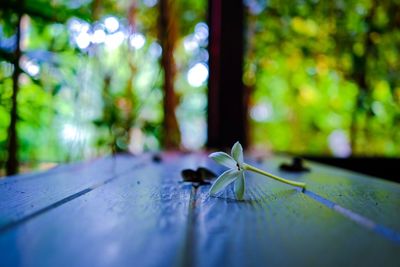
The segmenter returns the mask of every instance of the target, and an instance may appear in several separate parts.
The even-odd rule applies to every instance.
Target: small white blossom
[[[243,149],[240,143],[236,142],[232,148],[231,152],[231,156],[223,152],[216,152],[209,155],[209,157],[216,161],[216,162],[229,168],[230,169],[221,174],[214,183],[210,189],[210,194],[214,195],[222,191],[225,187],[234,182],[234,189],[235,195],[237,199],[242,200],[244,195],[245,189],[245,180],[243,156]]]
[[[248,164],[244,163],[243,158],[243,149],[240,143],[236,142],[233,146],[231,150],[231,156],[223,152],[216,152],[209,155],[209,157],[218,163],[227,167],[230,169],[221,174],[214,183],[211,187],[209,191],[210,195],[214,195],[220,192],[229,185],[234,182],[234,189],[235,195],[238,200],[243,200],[244,195],[245,191],[245,176],[244,172],[247,170],[263,175],[284,183],[294,186],[305,188],[305,183],[285,179],[262,170]]]

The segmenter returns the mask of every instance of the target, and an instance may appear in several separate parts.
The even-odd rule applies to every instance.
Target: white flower
[[[209,157],[216,161],[216,162],[229,168],[230,169],[221,174],[214,183],[210,189],[210,194],[214,195],[223,190],[227,186],[233,182],[234,182],[234,189],[235,195],[237,199],[242,200],[244,195],[245,189],[245,181],[243,155],[243,149],[240,143],[236,142],[231,150],[231,156],[223,152],[216,152],[209,155]]]
[[[245,176],[244,174],[245,170],[251,171],[276,180],[289,185],[305,188],[306,184],[302,182],[288,180],[278,176],[272,174],[267,172],[248,164],[244,163],[243,158],[243,149],[240,143],[236,142],[231,150],[231,156],[223,152],[216,152],[209,155],[209,157],[216,161],[216,162],[229,168],[230,169],[221,174],[214,183],[211,187],[209,191],[210,195],[214,195],[218,193],[222,190],[229,185],[234,182],[234,189],[235,195],[238,200],[242,200],[245,192]]]

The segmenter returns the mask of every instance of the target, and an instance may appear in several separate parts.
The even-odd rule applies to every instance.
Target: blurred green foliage
[[[340,0],[336,1],[300,0],[281,1],[246,0],[247,7],[247,44],[244,82],[252,94],[250,106],[251,124],[251,136],[255,145],[266,146],[275,150],[304,154],[332,154],[337,156],[362,155],[400,156],[400,0]]]
[[[12,59],[16,44],[17,12],[23,12],[20,66],[23,72],[20,77],[20,88],[18,96],[18,122],[17,126],[19,143],[18,153],[21,162],[30,168],[48,162],[62,162],[93,157],[116,151],[129,151],[135,153],[160,148],[160,128],[164,115],[162,111],[162,70],[159,63],[161,48],[157,39],[158,4],[156,0],[92,1],[77,1],[61,0],[57,1],[25,0],[22,6],[16,1],[8,1],[0,10],[0,161],[3,165],[7,158],[7,131],[10,121],[13,64]],[[206,0],[177,1],[179,16],[179,39],[175,54],[178,74],[175,84],[179,102],[177,114],[183,137],[182,142],[185,148],[196,149],[205,143],[206,80],[194,86],[188,82],[187,72],[198,62],[207,64],[208,58],[206,54],[207,38],[193,40],[191,49],[185,48],[185,40],[195,35],[197,29],[206,19]]]
[[[12,0],[4,3],[0,11],[0,162],[4,163],[7,157],[7,129],[10,123],[13,66],[12,61],[19,10],[23,13],[23,24],[20,87],[18,98],[18,120],[19,159],[31,167],[46,162],[61,162],[86,158],[116,151],[138,152],[160,148],[161,125],[164,115],[162,111],[162,70],[159,64],[160,48],[157,38],[157,0],[90,1],[64,0],[50,1],[26,0],[22,7]],[[245,0],[247,16],[246,48],[244,82],[251,95],[250,104],[250,119],[251,142],[255,145],[282,151],[311,154],[400,156],[400,0],[341,0],[335,1],[301,0]],[[182,134],[183,148],[195,149],[204,145],[206,136],[206,78],[208,30],[206,23],[207,0],[177,0],[179,39],[175,54],[177,77],[175,84],[179,104],[176,112]]]

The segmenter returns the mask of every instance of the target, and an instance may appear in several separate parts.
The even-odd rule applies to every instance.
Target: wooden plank
[[[312,199],[290,186],[267,180],[255,174],[248,174],[247,179],[247,187],[246,200],[242,202],[235,201],[232,190],[223,194],[218,198],[207,196],[208,186],[199,189],[197,202],[196,231],[197,240],[196,253],[197,266],[348,266],[398,266],[398,256],[400,252],[400,246],[367,229],[362,227],[343,216]]]
[[[86,167],[70,168],[55,172],[51,171],[40,176],[34,176],[22,178],[14,177],[0,184],[0,232],[5,229],[22,220],[27,216],[32,216],[45,210],[52,205],[66,201],[70,198],[86,192],[92,188],[113,178],[126,171],[139,166],[149,161],[147,156],[137,158],[127,155],[120,155],[116,157],[109,157],[89,163]]]
[[[186,241],[187,233],[190,193],[193,188],[189,185],[181,183],[180,172],[182,168],[196,167],[200,162],[198,158],[193,156],[182,157],[178,156],[170,156],[160,164],[153,163],[124,174],[121,177],[30,220],[0,235],[0,258],[3,266],[158,266],[185,266],[190,260],[187,256],[186,250],[191,247]]]
[[[290,186],[253,174],[248,174],[246,202],[234,201],[233,192],[229,191],[216,198],[207,196],[209,185],[195,190],[189,185],[180,183],[180,170],[207,166],[219,174],[225,169],[213,163],[204,156],[194,155],[168,154],[161,163],[150,163],[122,173],[119,177],[90,191],[71,199],[3,232],[0,236],[0,266],[125,266],[129,265],[146,266],[284,266],[296,265],[305,266],[398,266],[397,256],[400,252],[400,246],[380,235],[363,227],[334,210]],[[268,160],[264,167],[279,175],[275,168],[278,161]],[[292,175],[292,179],[306,180],[309,174],[301,176]],[[97,174],[100,168],[92,168],[92,173]],[[346,192],[346,186],[354,184],[349,182],[341,188]],[[130,159],[119,166],[130,165]],[[65,175],[59,182],[72,177]],[[40,198],[40,195],[32,195],[31,199]],[[349,195],[349,201],[358,196]],[[368,190],[373,190],[373,184]]]
[[[283,162],[288,162],[288,158],[282,157],[275,157],[270,159],[266,159],[261,166],[275,174],[291,179],[302,181],[307,183],[307,189],[348,209],[372,220],[375,222],[400,232],[400,214],[399,210],[400,204],[400,184],[384,180],[321,164],[310,162],[305,163],[311,167],[311,172],[307,173],[296,174],[280,171],[278,166]]]
[[[74,171],[79,169],[83,169],[91,165],[91,163],[98,161],[104,160],[104,158],[97,158],[95,159],[90,160],[83,162],[75,162],[71,163],[59,164],[53,167],[46,170],[43,170],[35,171],[27,173],[23,173],[16,175],[6,176],[0,177],[0,186],[4,184],[11,184],[21,181],[19,180],[32,179],[53,175],[60,172],[70,171]]]

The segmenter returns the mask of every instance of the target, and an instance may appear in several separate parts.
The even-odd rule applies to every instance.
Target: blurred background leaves
[[[333,155],[338,157],[357,156],[400,156],[400,108],[399,95],[400,63],[399,59],[400,35],[400,2],[395,0],[378,1],[374,0],[324,1],[313,0],[307,1],[280,1],[246,0],[248,23],[247,39],[248,43],[244,80],[252,95],[250,113],[253,144],[278,150],[298,154]]]
[[[34,0],[2,0],[0,12],[0,159],[3,175],[10,152],[9,143],[13,88],[13,72],[19,67],[17,107],[17,121],[18,159],[21,163],[22,170],[48,166],[62,162],[85,159],[115,152],[127,151],[135,153],[166,148],[166,119],[176,117],[178,134],[167,134],[176,148],[195,150],[203,147],[206,141],[207,80],[208,76],[208,51],[207,0],[125,0],[121,1],[61,0],[50,1]],[[340,0],[336,1],[306,0],[244,0],[246,15],[244,82],[251,95],[249,105],[251,146],[299,154],[330,155],[345,157],[353,155],[399,157],[400,151],[400,0]],[[165,27],[167,42],[173,42],[171,59],[174,70],[172,108],[176,112],[165,114],[165,78],[166,68],[162,59],[167,47],[160,34],[160,5],[163,1],[167,4],[167,14],[175,25],[173,29]],[[21,30],[20,43],[21,54],[17,55],[18,24]]]

